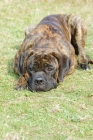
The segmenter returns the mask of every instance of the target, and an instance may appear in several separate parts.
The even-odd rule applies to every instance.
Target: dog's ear
[[[68,72],[69,72],[71,65],[71,59],[68,57],[64,55],[63,54],[60,60],[59,67],[58,81],[58,82],[63,81],[63,79]]]
[[[52,54],[57,58],[59,66],[58,71],[59,69],[57,81],[59,82],[63,81],[64,76],[68,73],[71,66],[71,59],[65,55],[63,54],[59,54],[61,55],[54,53]]]
[[[25,29],[25,36],[26,36],[32,32],[33,30],[33,28],[34,30],[37,25],[31,25],[29,26]]]
[[[34,51],[29,51],[31,52],[25,52],[21,54],[20,54],[19,58],[18,62],[19,60],[19,65],[18,68],[19,66],[19,71],[22,76],[25,72],[26,74],[26,69],[29,57],[31,57],[34,53]]]
[[[38,34],[33,35],[35,34],[33,33],[31,34],[30,34],[27,36],[25,38],[21,46],[21,47],[18,52],[20,54],[18,58],[18,62],[19,72],[21,76],[25,71],[27,61],[30,56],[33,55],[34,51],[32,49],[34,45],[35,47],[35,44],[39,41],[40,37],[39,38]]]

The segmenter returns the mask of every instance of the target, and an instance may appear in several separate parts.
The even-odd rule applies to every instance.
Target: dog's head
[[[24,62],[23,69],[23,73],[27,72],[29,76],[27,79],[27,85],[29,90],[34,91],[47,91],[51,89],[56,88],[59,82],[63,80],[64,76],[66,75],[69,70],[70,66],[70,59],[65,56],[66,55],[61,55],[57,54],[54,52],[49,53],[45,53],[39,54],[41,53],[35,53],[31,52],[26,58]]]
[[[50,54],[41,54],[43,55],[37,54],[33,54],[35,55],[30,56],[28,61],[29,61],[27,65],[27,71],[29,75],[29,77],[27,81],[28,85],[28,87],[30,90],[37,91],[47,91],[53,88],[56,88],[57,86],[58,69],[58,62],[56,58]]]

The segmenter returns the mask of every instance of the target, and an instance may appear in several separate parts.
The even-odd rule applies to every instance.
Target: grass
[[[24,31],[27,26],[31,24],[37,24],[41,19],[47,15],[51,14],[64,13],[69,14],[73,13],[78,15],[84,19],[87,25],[88,29],[88,34],[86,44],[86,51],[88,55],[90,55],[93,60],[93,46],[92,48],[93,40],[93,8],[93,4],[92,0],[87,1],[79,0],[66,0],[68,1],[62,0],[28,0],[1,0],[0,3],[0,140],[61,140],[93,140],[93,66],[91,66],[91,71],[85,71],[77,69],[72,75],[65,77],[64,82],[59,84],[58,88],[44,93],[32,93],[26,90],[21,91],[17,91],[12,88],[18,77],[13,71],[12,66],[13,59],[18,49],[24,38]]]

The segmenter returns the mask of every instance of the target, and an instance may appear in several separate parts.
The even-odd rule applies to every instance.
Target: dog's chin
[[[35,86],[31,87],[28,86],[28,90],[30,90],[32,92],[46,92],[51,90],[52,89],[58,88],[57,87],[58,84],[54,83],[56,84],[53,84],[50,88],[50,86],[43,87],[39,86]]]

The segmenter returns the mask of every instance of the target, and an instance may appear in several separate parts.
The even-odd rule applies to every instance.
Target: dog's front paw
[[[16,84],[15,86],[14,84],[14,89],[19,90],[17,91],[22,90],[25,89],[20,85]]]
[[[90,70],[90,66],[88,64],[80,63],[79,64],[79,68],[83,69],[84,70]]]
[[[14,87],[14,89],[18,90],[22,90],[27,88],[27,82],[25,77],[23,76],[21,77],[20,77]]]

